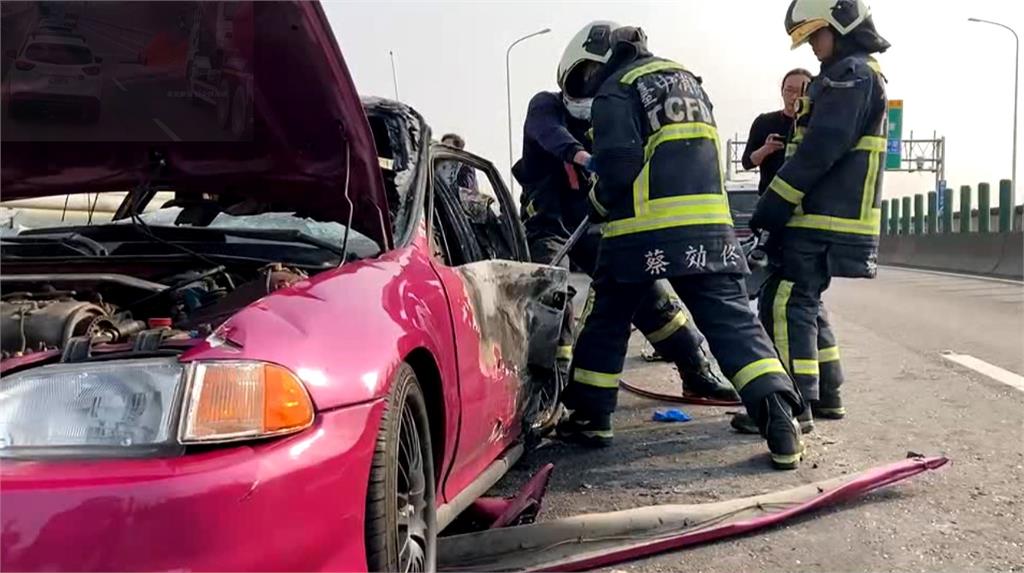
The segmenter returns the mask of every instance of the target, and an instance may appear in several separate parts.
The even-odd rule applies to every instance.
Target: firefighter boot
[[[756,435],[760,433],[758,426],[755,420],[745,413],[737,413],[733,417],[730,423],[731,427],[739,433],[745,434]],[[806,434],[814,431],[814,424],[812,412],[810,408],[805,408],[804,412],[795,418],[798,423],[802,434]]]
[[[820,418],[827,419],[836,420],[844,418],[846,414],[846,408],[843,406],[839,388],[827,388],[822,384],[819,391],[819,399],[811,402],[811,407],[814,411],[814,415]]]
[[[775,469],[790,470],[797,468],[805,452],[804,445],[800,437],[798,422],[793,418],[791,405],[778,393],[772,393],[762,403],[759,410],[759,428],[768,445],[772,465]]]
[[[579,444],[588,447],[606,447],[611,445],[613,437],[611,414],[585,414],[579,411],[574,411],[559,422],[556,428],[556,437],[563,441]]]
[[[740,401],[739,396],[731,384],[716,375],[710,362],[704,354],[702,349],[695,363],[691,365],[680,362],[676,364],[682,379],[683,397],[702,398],[726,401]]]

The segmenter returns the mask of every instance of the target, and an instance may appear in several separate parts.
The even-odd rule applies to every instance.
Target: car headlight
[[[300,431],[313,423],[314,409],[307,392],[296,376],[279,365],[250,361],[179,363],[176,359],[163,358],[49,365],[4,377],[0,387],[0,457],[32,457],[145,455],[194,443],[214,443],[259,438]]]

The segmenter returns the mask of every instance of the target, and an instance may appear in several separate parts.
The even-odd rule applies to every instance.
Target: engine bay
[[[275,291],[306,279],[308,274],[299,268],[273,263],[246,271],[220,265],[202,270],[171,271],[167,276],[142,278],[128,274],[97,272],[5,274],[1,277],[3,293],[0,297],[0,350],[4,361],[40,353],[59,354],[63,363],[88,359],[94,350],[105,349],[132,353],[136,355],[178,351],[190,341],[203,338],[238,310]]]

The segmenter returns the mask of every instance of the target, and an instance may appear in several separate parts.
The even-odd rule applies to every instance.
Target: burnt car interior
[[[442,248],[444,261],[453,266],[485,260],[501,260],[524,261],[529,260],[516,233],[517,220],[512,214],[514,208],[508,195],[492,167],[467,154],[444,151],[434,157],[434,217],[438,223],[433,230],[433,239]]]
[[[395,245],[406,245],[413,234],[415,222],[416,191],[424,187],[418,179],[424,176],[419,167],[425,156],[428,145],[424,142],[429,133],[423,133],[422,120],[406,107],[381,98],[366,97],[361,100],[376,147],[381,176],[384,184]]]

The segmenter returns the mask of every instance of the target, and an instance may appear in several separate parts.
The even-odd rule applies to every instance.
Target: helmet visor
[[[603,64],[599,62],[591,60],[581,60],[571,67],[566,77],[563,93],[567,96],[574,99],[581,99],[591,97],[595,94],[587,93],[587,88],[591,83],[591,79],[598,74]]]
[[[829,26],[828,22],[823,19],[810,19],[799,23],[789,31],[792,43],[790,49],[795,49],[807,42],[812,34],[819,30]]]

